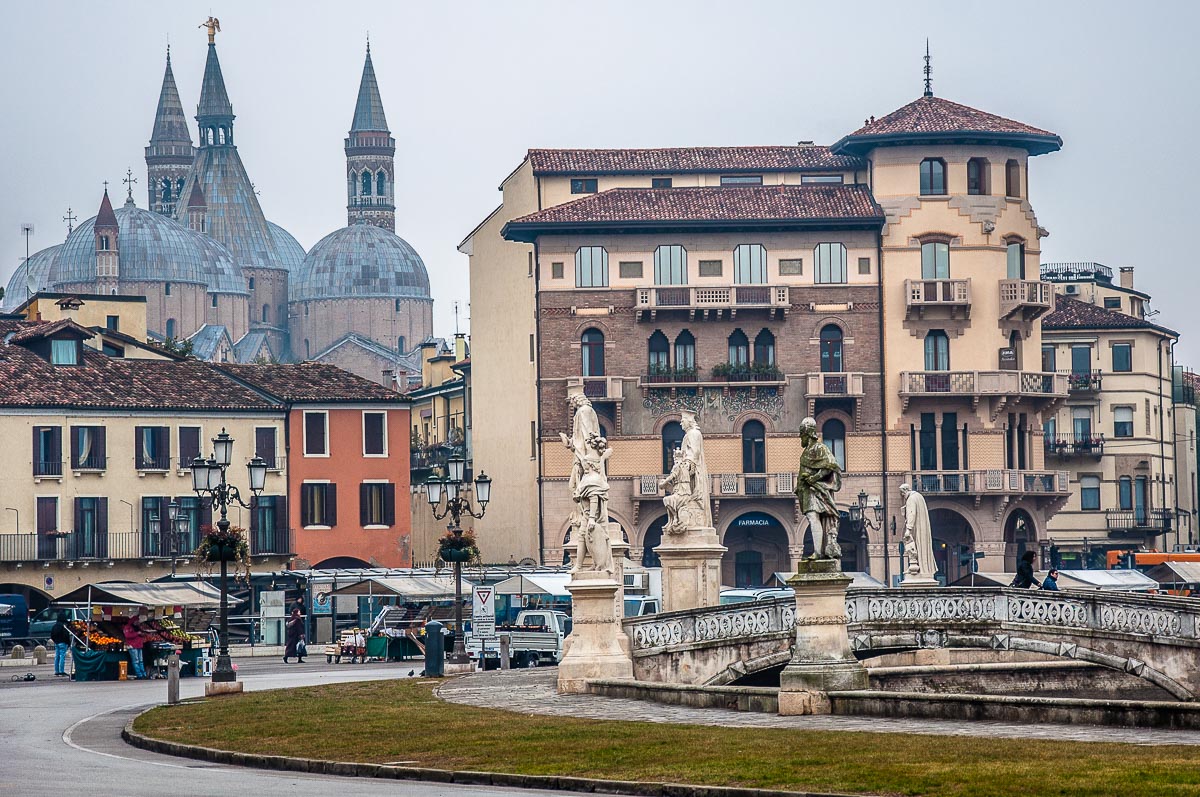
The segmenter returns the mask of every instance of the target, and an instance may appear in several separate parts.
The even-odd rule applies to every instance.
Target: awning
[[[179,606],[206,608],[217,608],[220,604],[220,591],[204,582],[159,583],[105,582],[88,586],[82,586],[54,601],[55,604],[75,604],[134,605],[152,607]]]
[[[967,573],[948,586],[1004,587],[1008,587],[1015,577],[1014,573],[989,571],[985,572]]]
[[[1093,589],[1107,591],[1145,591],[1158,589],[1160,583],[1138,570],[1125,569],[1103,570],[1086,570],[1060,570],[1058,582],[1060,589]],[[1045,576],[1045,571],[1037,573],[1037,578],[1040,582]]]
[[[396,596],[415,603],[439,600],[453,599],[455,595],[455,583],[453,578],[448,576],[414,576],[410,577],[395,576],[368,578],[329,592],[329,596],[353,595]],[[470,596],[473,585],[468,579],[462,578],[462,588],[464,595]]]
[[[1200,562],[1164,562],[1145,572],[1147,576],[1162,585],[1187,583],[1200,583]]]
[[[571,579],[571,573],[545,573],[541,574],[520,574],[498,582],[495,587],[497,595],[542,595],[554,597],[569,597],[570,593],[566,590],[566,585]]]

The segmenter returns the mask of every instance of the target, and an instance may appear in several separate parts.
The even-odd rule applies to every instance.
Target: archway
[[[31,617],[48,606],[52,599],[50,595],[37,588],[25,584],[11,583],[0,583],[0,594],[11,595],[20,595],[24,598]]]
[[[655,549],[662,541],[662,532],[668,518],[664,515],[653,521],[647,529],[643,538],[641,564],[646,568],[661,567],[660,558]]]
[[[1017,508],[1011,512],[1005,522],[1004,531],[1005,553],[1004,557],[1005,571],[1010,572],[1015,572],[1017,564],[1027,550],[1038,551],[1036,526],[1030,514],[1025,509]],[[1034,566],[1038,566],[1037,559]]]
[[[960,555],[975,552],[975,537],[972,527],[965,517],[953,509],[939,508],[930,510],[930,521],[932,532],[934,554],[937,567],[936,577],[942,586],[954,583],[964,576],[970,575],[972,566],[960,564]]]
[[[766,512],[750,511],[737,516],[727,528],[722,542],[728,549],[722,560],[722,583],[742,587],[755,587],[767,584],[775,572],[789,572],[791,564],[788,551],[788,534],[782,522]]]

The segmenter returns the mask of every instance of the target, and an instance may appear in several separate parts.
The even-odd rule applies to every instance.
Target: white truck
[[[495,636],[482,638],[472,632],[467,635],[465,642],[468,655],[483,666],[485,659],[499,659],[501,634],[510,637],[510,662],[512,667],[533,667],[557,664],[561,658],[565,638],[571,631],[571,617],[564,612],[538,609],[526,609],[519,613],[514,624],[496,626]]]

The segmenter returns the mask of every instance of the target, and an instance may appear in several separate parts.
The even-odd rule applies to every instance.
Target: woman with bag
[[[285,650],[283,659],[284,663],[289,663],[289,657],[296,656],[298,663],[304,663],[303,657],[307,652],[304,642],[304,622],[299,607],[294,607],[286,627]]]

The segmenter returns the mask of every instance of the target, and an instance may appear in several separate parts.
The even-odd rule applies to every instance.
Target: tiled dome
[[[296,273],[303,263],[306,253],[301,244],[288,232],[280,226],[268,220],[268,226],[277,254],[289,272]]]
[[[18,267],[9,280],[0,309],[11,309],[18,306],[33,294],[46,288],[50,267],[62,245],[58,244],[42,250],[32,255]]]
[[[210,292],[248,295],[246,278],[226,247],[205,235],[191,230],[163,215],[139,208],[128,202],[116,211],[119,234],[118,242],[120,279],[133,281],[194,283],[207,286]],[[79,225],[62,246],[50,270],[48,282],[52,285],[95,282],[96,276],[94,217]]]
[[[329,298],[407,298],[430,299],[428,274],[422,259],[408,243],[393,233],[378,226],[359,223],[337,230],[319,241],[307,255],[301,268],[292,274],[290,282],[290,299],[296,301]]]

